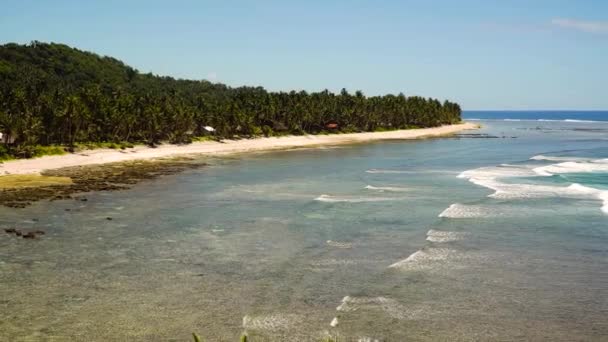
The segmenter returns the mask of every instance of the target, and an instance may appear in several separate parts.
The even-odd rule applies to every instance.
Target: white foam
[[[243,317],[243,328],[247,329],[258,330],[275,331],[280,330],[284,330],[288,329],[301,320],[301,316],[290,314],[274,314],[270,315],[252,316],[247,315]]]
[[[344,312],[352,312],[365,309],[379,309],[381,310],[391,317],[397,319],[410,319],[419,316],[425,312],[420,309],[415,309],[409,308],[401,304],[397,301],[393,299],[381,296],[377,297],[359,297],[347,296],[342,299],[341,304],[336,309],[337,311]]]
[[[357,342],[381,342],[377,339],[376,339],[369,337],[361,337],[357,339]]]
[[[445,263],[448,259],[460,257],[457,251],[445,248],[430,248],[417,251],[406,258],[387,267],[402,270],[422,270],[432,268],[435,266]]]
[[[330,326],[335,328],[338,324],[339,322],[337,317],[334,317],[332,321],[330,322]]]
[[[401,192],[408,191],[408,189],[407,188],[399,187],[378,187],[370,185],[367,185],[364,189],[381,191],[396,192]]]
[[[588,161],[589,159],[590,158],[571,157],[549,156],[541,155],[538,155],[531,157],[530,160],[545,161]]]
[[[602,121],[585,120],[569,119],[565,119],[564,122],[577,123],[591,123],[600,122]]]
[[[577,173],[607,172],[608,172],[608,159],[596,159],[598,160],[587,161],[589,162],[572,161],[568,161],[560,163],[534,168],[533,170],[537,175],[544,176],[550,176],[558,174]]]
[[[608,190],[601,190],[576,184],[572,184],[566,187],[562,186],[530,184],[506,183],[499,181],[503,178],[510,178],[540,176],[550,176],[554,174],[589,172],[608,172],[608,159],[599,159],[588,162],[581,162],[569,161],[531,169],[525,167],[485,167],[462,172],[458,177],[467,179],[474,184],[496,191],[488,197],[504,199],[548,198],[557,197],[580,199],[597,198],[603,202],[602,211],[607,212],[608,208]],[[463,207],[452,206],[439,215],[445,217],[463,215]],[[473,215],[477,215],[477,211],[467,208]]]
[[[372,169],[364,171],[367,173],[374,174],[399,174],[410,173],[410,171],[398,170],[379,169]]]
[[[509,177],[529,177],[536,176],[536,173],[530,167],[526,166],[516,166],[504,164],[500,166],[490,167],[484,167],[465,171],[459,174],[457,178],[465,178],[471,180],[494,180],[498,178]]]
[[[373,197],[351,196],[334,196],[323,194],[313,200],[317,201],[331,203],[338,203],[343,202],[350,203],[373,202],[390,201],[394,200],[398,200],[401,198],[377,197]]]
[[[432,229],[427,232],[427,236],[426,240],[430,242],[438,243],[442,243],[456,241],[461,240],[469,234],[466,232],[441,231]]]
[[[608,214],[608,191],[603,191],[598,197],[603,201],[603,205],[601,209],[605,214]]]
[[[353,244],[348,242],[342,242],[330,240],[327,240],[326,243],[330,246],[343,249],[348,249],[352,248]]]
[[[451,170],[431,170],[425,169],[403,170],[380,169],[379,169],[371,169],[364,172],[374,174],[452,174],[457,173],[457,171]]]
[[[502,214],[491,209],[487,207],[476,205],[469,205],[454,203],[437,216],[439,217],[450,218],[475,218],[492,217],[501,216]]]

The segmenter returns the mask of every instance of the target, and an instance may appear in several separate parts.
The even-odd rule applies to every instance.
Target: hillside
[[[79,50],[62,44],[33,42],[28,45],[8,44],[0,46],[0,132],[10,144],[0,144],[0,154],[27,157],[33,155],[35,146],[62,145],[70,148],[80,143],[143,143],[154,145],[164,141],[175,143],[187,143],[194,137],[205,135],[204,126],[214,126],[218,138],[261,135],[318,133],[327,129],[327,123],[333,123],[332,131],[355,132],[417,127],[431,127],[460,121],[461,110],[457,104],[419,97],[407,97],[403,94],[367,97],[359,91],[352,94],[343,89],[338,95],[327,91],[313,93],[301,92],[269,92],[260,87],[230,87],[205,81],[181,80],[141,73],[117,59]]]

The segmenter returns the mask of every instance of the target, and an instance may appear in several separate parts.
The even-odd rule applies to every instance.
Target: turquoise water
[[[608,213],[602,211],[608,175],[608,123],[586,122],[481,121],[483,130],[467,133],[485,133],[499,138],[479,139],[469,137],[371,144],[262,154],[208,160],[210,167],[139,184],[127,191],[88,194],[88,202],[65,201],[41,202],[24,209],[0,208],[0,227],[44,228],[48,234],[33,242],[0,234],[0,340],[85,340],[186,341],[194,330],[210,340],[234,340],[245,331],[257,341],[315,341],[328,334],[341,336],[342,341],[529,340],[570,341],[603,341],[608,337]],[[337,327],[329,325],[337,317]]]

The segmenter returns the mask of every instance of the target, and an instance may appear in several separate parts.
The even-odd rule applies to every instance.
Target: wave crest
[[[464,232],[442,231],[432,229],[427,232],[427,236],[426,240],[430,242],[438,243],[442,243],[456,241],[461,240],[470,233]]]
[[[577,184],[572,184],[568,187],[552,185],[505,183],[499,180],[506,178],[550,176],[556,174],[571,173],[608,172],[608,159],[598,159],[586,162],[574,161],[568,161],[535,168],[531,168],[526,166],[518,167],[509,166],[487,167],[464,171],[457,177],[466,179],[475,184],[496,191],[488,197],[503,199],[520,199],[560,197],[578,199],[596,199],[603,202],[602,211],[608,214],[608,190],[601,190]],[[462,215],[463,208],[452,204],[440,217],[448,217]],[[546,156],[539,156],[531,157],[537,160],[548,160]],[[470,217],[479,217],[472,208],[467,208],[472,212]]]
[[[401,192],[408,191],[408,189],[407,188],[399,187],[378,187],[370,185],[366,185],[365,189],[370,190],[384,191],[393,192]]]
[[[345,196],[335,196],[323,194],[313,200],[317,201],[329,203],[351,203],[374,202],[378,202],[387,201],[398,200],[401,198],[379,197],[367,197]]]

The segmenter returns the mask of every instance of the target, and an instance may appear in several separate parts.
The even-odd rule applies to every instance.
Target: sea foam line
[[[362,309],[380,309],[389,316],[396,319],[411,319],[425,314],[424,310],[420,308],[413,309],[413,308],[405,306],[394,299],[380,296],[378,297],[363,297],[345,296],[342,300],[340,305],[336,309],[337,311],[346,313],[358,311]]]
[[[558,162],[567,161],[588,161],[591,159],[589,158],[574,157],[560,156],[553,156],[537,155],[532,157],[531,156],[530,160],[545,161],[560,161]]]
[[[396,200],[400,200],[402,198],[378,197],[358,197],[338,196],[334,196],[323,194],[313,200],[317,201],[331,203],[343,203],[341,202],[350,203],[375,202],[390,201]]]
[[[421,270],[430,269],[436,266],[442,265],[450,259],[458,257],[458,252],[452,249],[442,248],[426,248],[415,252],[406,258],[390,265],[388,268],[403,270]]]
[[[595,159],[597,160],[586,161],[588,162],[576,161],[567,161],[555,164],[548,165],[535,168],[533,170],[537,175],[542,176],[552,176],[557,174],[578,173],[584,173],[601,172],[608,173],[608,159]]]
[[[608,190],[601,190],[574,183],[567,187],[561,186],[530,184],[504,183],[498,180],[504,178],[531,177],[536,176],[551,176],[555,174],[568,173],[595,172],[608,172],[608,159],[599,159],[588,162],[565,162],[531,169],[510,167],[487,167],[464,171],[458,177],[467,179],[471,182],[477,185],[496,191],[488,197],[504,199],[545,198],[556,197],[560,197],[578,199],[584,199],[591,198],[599,200],[603,203],[601,210],[608,215]],[[450,211],[441,214],[448,215]]]
[[[447,208],[441,213],[437,216],[443,218],[478,218],[491,217],[502,216],[502,213],[496,212],[486,207],[473,205],[469,205],[454,203]]]
[[[411,171],[399,170],[379,169],[370,169],[365,171],[366,173],[375,174],[402,174],[411,173]]]
[[[461,240],[469,234],[468,232],[439,231],[431,229],[427,232],[427,236],[426,240],[430,242],[438,243],[442,243],[456,241]]]
[[[452,174],[457,173],[457,171],[449,170],[405,170],[385,169],[370,169],[365,171],[366,173],[373,174],[427,174],[431,173],[436,174]]]
[[[382,191],[395,192],[401,192],[408,191],[408,189],[403,187],[378,187],[370,185],[368,185],[363,189],[372,190]]]

